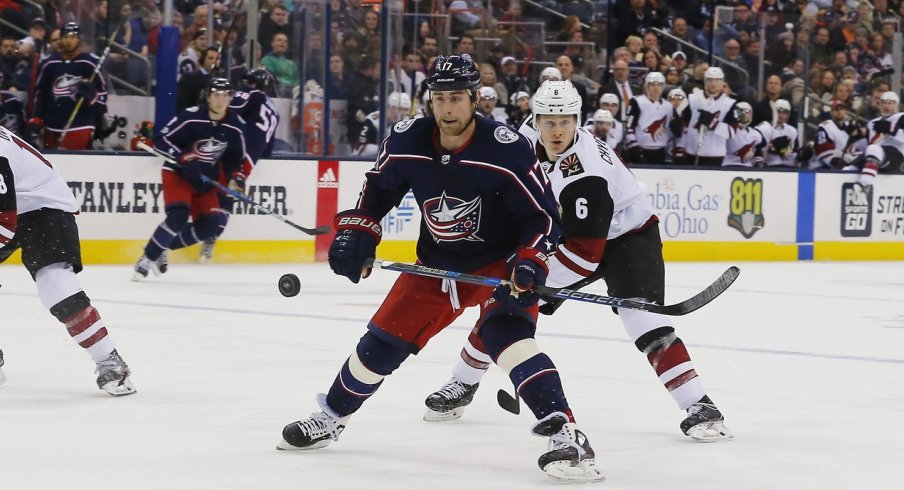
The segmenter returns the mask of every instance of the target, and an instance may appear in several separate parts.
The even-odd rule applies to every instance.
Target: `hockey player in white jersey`
[[[504,124],[508,121],[503,108],[497,107],[498,97],[496,90],[492,87],[487,86],[483,86],[478,89],[478,94],[477,113],[486,118]]]
[[[753,114],[751,105],[746,102],[740,102],[735,105],[735,113],[736,125],[728,126],[728,133],[729,137],[726,143],[725,155],[722,166],[740,166],[744,167],[761,166],[763,161],[762,154],[766,144],[766,140],[763,134],[757,129],[750,126]]]
[[[672,136],[667,147],[669,162],[680,162],[686,160],[686,154],[677,152],[676,149],[681,149],[682,153],[685,147],[684,140],[684,135],[686,126],[686,122],[683,117],[680,117],[688,106],[687,95],[681,88],[673,88],[669,93],[667,98],[672,105],[674,110],[675,117],[672,118],[669,128]]]
[[[895,92],[887,91],[881,95],[879,104],[880,110],[880,117],[871,120],[868,125],[868,144],[865,154],[858,183],[864,189],[871,187],[878,173],[891,173],[900,174],[904,168],[904,116],[904,112],[898,112],[899,97]]]
[[[686,154],[685,163],[702,166],[721,166],[726,154],[726,143],[729,137],[728,128],[735,123],[734,114],[735,99],[723,93],[725,87],[724,74],[721,68],[711,67],[704,72],[704,92],[691,94],[688,99],[689,104],[682,116],[687,123],[684,140],[685,147],[678,152]]]
[[[782,99],[777,99],[774,104],[777,115],[776,121],[773,125],[767,119],[755,127],[762,134],[766,141],[765,156],[765,166],[771,168],[799,168],[799,145],[797,129],[788,123],[791,109],[789,101]]]
[[[603,109],[599,109],[594,113],[592,125],[585,126],[594,136],[604,141],[613,149],[617,152],[621,145],[623,136],[616,127],[617,122],[610,111]]]
[[[117,351],[106,324],[85,293],[76,275],[82,268],[79,237],[75,217],[80,208],[67,184],[52,165],[43,155],[5,128],[0,127],[0,228],[0,264],[17,250],[22,249],[22,261],[35,281],[40,301],[66,328],[72,339],[90,355],[96,364],[97,386],[113,396],[128,395],[137,392],[130,378],[131,371]]]
[[[831,102],[830,118],[821,122],[818,127],[817,132],[816,143],[812,157],[809,162],[809,169],[821,169],[842,168],[850,158],[846,158],[849,145],[850,134],[845,130],[847,119],[847,106],[845,102],[840,100],[835,100]]]
[[[665,274],[658,220],[648,200],[646,189],[606,143],[596,138],[584,128],[577,128],[581,107],[580,97],[569,81],[545,82],[538,91],[535,101],[535,124],[542,137],[536,151],[541,164],[545,168],[559,206],[563,227],[563,239],[549,259],[550,270],[546,286],[579,289],[603,277],[611,296],[663,303]],[[724,425],[722,415],[707,395],[684,344],[676,335],[669,316],[617,307],[617,312],[630,339],[645,356],[679,408],[687,412],[680,429],[693,439],[705,442],[729,439],[733,436]],[[465,345],[449,382],[426,399],[427,411],[424,418],[428,421],[447,421],[459,418],[464,408],[471,400],[492,359],[484,353],[478,337],[472,334]],[[562,302],[542,305],[541,312],[551,315]]]
[[[380,111],[374,111],[367,115],[361,129],[354,154],[357,156],[368,157],[375,157],[378,152],[379,141]],[[393,92],[388,97],[386,108],[386,127],[390,127],[399,121],[407,117],[411,108],[411,100],[408,94],[403,92]]]
[[[666,150],[670,137],[669,125],[675,114],[673,105],[663,98],[663,91],[665,83],[665,77],[660,72],[651,72],[646,75],[644,82],[645,94],[634,97],[630,100],[627,113],[625,141],[625,147],[622,154],[626,161],[633,164],[663,164],[666,160]]]

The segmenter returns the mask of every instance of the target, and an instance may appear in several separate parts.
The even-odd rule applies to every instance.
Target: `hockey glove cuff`
[[[231,177],[228,183],[228,188],[232,191],[244,194],[246,187],[246,182],[244,174],[240,172],[234,172]]]
[[[375,257],[376,247],[382,239],[382,229],[378,221],[361,209],[353,209],[338,213],[334,219],[333,225],[337,231],[330,246],[328,257],[329,265],[335,274],[345,276],[354,283],[358,283],[362,277],[366,278],[370,272],[370,268],[365,268],[365,260]]]

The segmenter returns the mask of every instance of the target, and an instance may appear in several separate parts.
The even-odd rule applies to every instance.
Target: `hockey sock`
[[[517,392],[538,419],[542,419],[551,413],[559,411],[567,414],[570,420],[574,421],[565,396],[557,369],[549,357],[538,349],[534,338],[526,338],[518,341],[505,348],[499,355],[496,360],[497,365],[507,372]]]
[[[339,415],[344,417],[357,411],[369,397],[373,395],[382,383],[384,378],[393,372],[410,354],[402,347],[390,344],[378,338],[375,334],[368,332],[361,338],[354,353],[347,359],[333,383],[326,397],[327,404]]]
[[[471,385],[479,383],[493,360],[484,352],[483,344],[479,337],[472,331],[467,341],[461,350],[460,357],[453,369],[453,376],[460,381],[466,384]]]
[[[174,250],[190,246],[210,238],[218,236],[222,233],[228,220],[228,214],[224,213],[218,213],[203,215],[195,222],[188,226],[183,227],[180,233],[176,235],[171,244],[170,249]]]
[[[697,374],[683,341],[675,335],[673,327],[660,327],[649,332],[638,338],[635,344],[640,351],[644,353],[659,378],[679,407],[684,410],[699,400],[706,394],[703,386]]]
[[[84,348],[96,363],[106,360],[115,348],[112,338],[108,334],[105,324],[83,290],[70,264],[56,263],[40,269],[35,276],[38,293],[43,305],[61,322],[66,326],[67,330],[74,341]]]
[[[189,218],[189,211],[187,207],[181,205],[177,205],[167,209],[165,221],[156,228],[145,248],[145,256],[152,261],[157,259],[163,251],[169,249],[176,237],[187,225]]]

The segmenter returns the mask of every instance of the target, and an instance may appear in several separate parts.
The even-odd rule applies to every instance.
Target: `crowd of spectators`
[[[780,98],[791,102],[794,123],[801,119],[814,125],[829,114],[829,105],[840,99],[852,118],[870,119],[878,114],[878,95],[892,87],[889,69],[898,53],[892,53],[892,40],[904,11],[904,0],[755,0],[751,1],[653,0],[544,0],[523,5],[520,0],[442,0],[406,2],[401,28],[390,40],[390,52],[384,56],[380,3],[361,0],[331,0],[330,24],[326,27],[323,4],[286,0],[261,0],[255,59],[273,75],[273,96],[295,99],[293,114],[302,114],[307,92],[345,103],[345,116],[336,121],[346,127],[346,141],[353,142],[366,116],[380,109],[381,66],[387,66],[386,93],[407,93],[412,101],[411,116],[423,111],[424,73],[441,48],[455,54],[471,54],[481,65],[481,85],[494,88],[498,108],[513,123],[524,116],[523,99],[539,86],[539,70],[550,65],[576,85],[584,100],[585,116],[592,116],[603,93],[615,93],[621,102],[615,119],[624,120],[628,99],[643,92],[641,81],[648,71],[664,73],[667,93],[677,87],[689,94],[703,86],[703,75],[710,62],[723,69],[728,92],[754,107],[754,124],[775,117],[774,102]],[[0,18],[21,28],[21,32],[2,26],[0,61],[4,90],[27,92],[34,63],[53,49],[55,28],[68,20],[92,21],[95,39],[109,34],[122,18],[129,18],[115,40],[129,50],[114,50],[104,70],[126,84],[111,83],[111,93],[132,94],[151,78],[145,58],[153,61],[157,48],[157,33],[163,17],[156,0],[95,1],[88,12],[73,11],[68,0],[39,0],[21,4],[7,0],[0,5]],[[199,81],[210,76],[209,49],[226,43],[223,56],[234,79],[246,68],[247,12],[234,13],[229,2],[215,2],[212,13],[202,0],[177,0],[173,22],[181,31],[179,108],[196,100]],[[102,49],[89,38],[86,49]],[[213,14],[214,33],[207,32]]]

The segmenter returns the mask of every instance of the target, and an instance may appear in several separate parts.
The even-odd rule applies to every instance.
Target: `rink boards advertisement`
[[[855,189],[856,174],[644,168],[632,170],[646,187],[644,196],[658,215],[666,260],[724,261],[759,260],[843,260],[904,259],[904,176],[879,176],[868,194]],[[49,157],[67,181],[80,207],[78,221],[86,263],[134,263],[155,227],[165,218],[159,159],[144,155],[54,155]],[[354,207],[371,163],[362,161],[311,160],[266,160],[259,162],[248,182],[249,197],[304,227],[330,225],[335,212]],[[217,246],[214,263],[306,262],[325,259],[333,234],[309,236],[240,202]],[[410,191],[382,220],[384,235],[377,255],[385,259],[413,261],[423,213]],[[173,261],[198,261],[198,246],[173,254]]]

